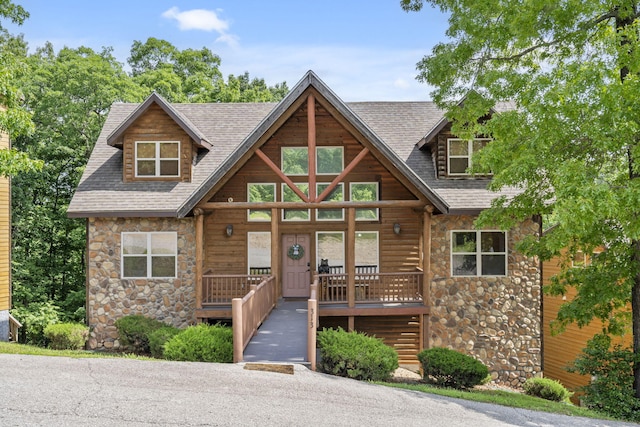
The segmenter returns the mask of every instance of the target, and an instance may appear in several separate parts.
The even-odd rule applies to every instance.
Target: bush
[[[524,392],[529,395],[552,401],[561,402],[567,402],[573,393],[569,392],[560,382],[546,378],[529,378],[523,385]]]
[[[40,346],[46,346],[46,338],[44,334],[44,330],[48,325],[56,323],[60,320],[60,308],[49,301],[43,303],[39,302],[30,303],[27,307],[21,307],[11,311],[12,315],[23,325],[19,332],[20,341],[29,344]]]
[[[125,351],[130,351],[137,354],[147,355],[150,354],[149,339],[149,335],[156,330],[167,325],[157,320],[140,315],[129,315],[116,320],[115,325],[118,331],[121,343]]]
[[[164,345],[172,338],[176,335],[181,332],[181,330],[172,326],[164,326],[150,333],[148,337],[149,341],[150,352],[153,358],[164,358]]]
[[[341,328],[336,329],[324,329],[318,333],[318,343],[320,350],[320,360],[318,364],[318,369],[329,374],[361,380],[382,381],[389,379],[398,366],[398,355],[394,349],[384,344],[381,339],[370,337],[358,332],[346,332]]]
[[[423,378],[428,383],[440,386],[461,389],[470,388],[485,383],[489,377],[489,373],[488,369],[484,364],[470,356],[463,354],[451,349],[437,347],[421,351],[418,355],[418,359],[422,365],[423,371]]]
[[[164,358],[168,360],[231,363],[233,362],[233,333],[230,327],[219,325],[213,325],[201,324],[196,326],[192,326],[182,331],[165,343],[164,348]]]
[[[593,377],[590,384],[580,389],[585,393],[581,400],[587,407],[615,418],[638,422],[640,418],[640,399],[635,398],[633,384],[634,380],[633,371],[633,363],[640,363],[640,357],[636,356],[631,349],[624,348],[619,345],[611,346],[611,337],[601,334],[588,341],[587,346],[575,362],[573,367],[569,368],[569,372],[575,372]]]
[[[79,350],[84,348],[89,335],[89,328],[84,325],[76,323],[59,323],[48,325],[44,330],[44,335],[49,342],[49,347],[56,350]]]

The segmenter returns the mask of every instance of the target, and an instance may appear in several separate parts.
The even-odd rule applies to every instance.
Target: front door
[[[283,297],[288,298],[308,298],[310,294],[310,250],[309,245],[310,239],[309,235],[303,234],[286,234],[282,236],[282,256],[283,262],[282,275]]]

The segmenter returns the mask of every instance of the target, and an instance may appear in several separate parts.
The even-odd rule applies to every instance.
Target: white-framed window
[[[344,218],[344,209],[316,209],[316,220],[321,221],[342,221]],[[336,186],[323,201],[327,203],[344,201],[344,187],[343,183],[336,184]],[[317,183],[316,186],[317,195],[319,195],[329,187],[330,183]]]
[[[375,271],[379,271],[379,235],[378,231],[356,231],[355,240],[355,265],[358,267],[375,267]]]
[[[122,254],[121,271],[122,278],[175,278],[177,269],[177,232],[122,232],[121,237],[122,245],[121,256]]]
[[[248,274],[268,274],[263,271],[271,268],[271,232],[247,232],[247,247],[248,269]]]
[[[135,177],[180,177],[180,141],[135,141]]]
[[[468,175],[468,169],[472,167],[472,156],[486,145],[491,139],[483,138],[469,140],[454,138],[449,138],[447,141],[447,146],[448,160],[447,169],[449,175]]]
[[[281,169],[284,174],[290,176],[304,176],[308,175],[308,147],[281,147]]]
[[[507,272],[507,237],[505,232],[501,231],[451,231],[451,268],[452,276],[506,276]]]
[[[309,209],[282,209],[282,221],[310,221],[310,213]],[[283,202],[301,202],[302,200],[286,183],[282,183],[282,194],[281,198]],[[295,183],[296,187],[301,190],[304,194],[308,196],[309,184],[307,183]]]
[[[252,203],[269,202],[276,202],[276,183],[247,183],[247,201]],[[271,209],[248,209],[248,221],[271,221]]]
[[[344,170],[344,148],[341,146],[316,146],[316,163],[317,175],[338,175]]]
[[[318,231],[316,234],[316,248],[317,266],[321,265],[321,260],[328,260],[328,266],[333,267],[335,272],[345,272],[345,257],[344,236],[344,232],[332,231]]]
[[[379,186],[377,182],[354,182],[350,184],[350,201],[375,201],[379,200]],[[378,221],[378,208],[357,208],[355,212],[356,221]]]

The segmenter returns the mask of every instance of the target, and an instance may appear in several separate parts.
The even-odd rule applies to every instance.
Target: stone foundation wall
[[[507,232],[508,246],[508,269],[506,277],[452,277],[451,272],[451,230],[474,230],[473,221],[476,217],[440,215],[432,218],[432,257],[431,308],[429,345],[447,347],[475,357],[487,365],[494,381],[514,386],[521,386],[526,379],[541,374],[541,287],[538,261],[515,252],[515,244],[525,236],[538,232],[538,225],[530,221],[523,224],[520,228]]]
[[[115,219],[90,218],[88,228],[89,250],[87,296],[87,315],[90,328],[89,347],[93,349],[111,349],[119,347],[118,334],[114,322],[123,316],[137,314],[154,318],[174,326],[182,328],[195,323],[195,227],[193,219],[157,218],[137,218]],[[121,279],[121,232],[151,232],[154,231],[177,231],[178,258],[177,263],[177,277],[173,279]]]

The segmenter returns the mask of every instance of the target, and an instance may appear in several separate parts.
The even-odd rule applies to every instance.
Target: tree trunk
[[[640,353],[640,267],[638,267],[633,279],[633,285],[631,293],[632,319],[633,349],[636,359]],[[636,13],[637,6],[634,2],[632,5],[633,12],[632,14],[627,11],[621,11],[626,16],[616,16],[615,25],[617,30],[621,30],[633,24]],[[633,363],[634,386],[633,384],[635,397],[640,399],[640,361]],[[629,178],[632,180],[640,178],[639,174],[635,171],[635,159],[633,158],[631,145],[628,150],[628,156]],[[634,240],[631,242],[632,254],[632,260],[636,266],[640,266],[640,240]],[[626,48],[630,51],[634,50],[637,40],[630,40],[626,37],[622,37],[621,42],[621,48]],[[630,71],[626,65],[620,68],[620,81],[624,82]],[[640,138],[636,138],[635,144],[640,143]],[[620,13],[620,8],[617,8],[617,12]]]

